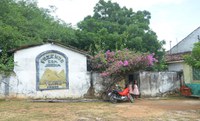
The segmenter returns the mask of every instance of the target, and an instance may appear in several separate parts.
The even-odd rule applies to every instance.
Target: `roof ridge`
[[[169,50],[171,50],[180,43],[193,33],[197,30],[200,29],[200,26],[198,27],[189,34],[184,38],[175,45]]]
[[[32,44],[21,46],[17,48],[15,48],[11,50],[8,51],[11,53],[13,53],[19,50],[26,49],[32,47],[43,45],[49,43],[50,44],[54,44],[58,46],[60,46],[67,49],[77,52],[86,56],[90,57],[92,55],[87,54],[89,53],[85,51],[77,48],[73,46],[69,45],[66,45],[60,42],[59,42],[52,40],[44,40],[42,43]]]

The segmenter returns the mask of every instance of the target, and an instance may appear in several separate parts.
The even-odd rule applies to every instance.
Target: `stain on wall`
[[[159,96],[160,93],[165,93],[172,90],[179,89],[180,87],[180,80],[179,80],[176,72],[147,72],[143,71],[145,72],[140,72],[140,87],[141,96]]]

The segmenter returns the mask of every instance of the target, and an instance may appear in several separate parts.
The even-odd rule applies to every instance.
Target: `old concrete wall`
[[[31,95],[35,94],[35,89],[31,91],[30,89],[24,88],[22,89],[25,89],[21,92],[18,91],[20,91],[23,84],[17,77],[15,73],[13,73],[8,76],[4,75],[5,74],[0,73],[0,98],[37,98],[33,96],[29,96],[31,93]],[[95,73],[87,72],[87,86],[84,94],[86,94],[86,90],[88,91],[90,90],[88,90],[91,84],[91,82],[88,82],[92,80],[94,91],[94,95],[92,96],[98,97],[102,96],[100,94],[104,88],[102,84],[103,83],[103,79],[100,75],[99,73]],[[55,94],[57,92],[56,90],[52,90],[51,92],[50,90],[51,95]],[[69,98],[73,98],[75,97],[70,95],[66,97]],[[83,90],[79,88],[77,88],[77,90],[80,89],[79,91]],[[49,98],[47,97],[39,97],[42,98]],[[65,97],[59,97],[62,98],[67,98]],[[80,96],[83,97],[82,95]],[[83,84],[82,86],[84,86]],[[79,93],[81,94],[83,93]]]
[[[16,75],[13,73],[12,72],[9,76],[1,73],[0,76],[0,98],[3,98],[8,97],[13,98],[17,96],[16,89],[17,91],[17,85],[19,84],[19,80],[18,82]]]
[[[0,74],[0,98],[8,97],[27,98],[78,98],[82,97],[88,92],[91,82],[90,83],[91,79],[94,82],[92,82],[94,90],[94,96],[99,97],[100,97],[101,92],[106,88],[103,86],[104,80],[100,75],[99,73],[93,73],[87,72],[86,76],[85,77],[86,81],[81,83],[80,79],[77,79],[76,83],[74,82],[73,84],[70,80],[70,86],[68,90],[67,89],[59,90],[52,90],[36,91],[35,82],[35,80],[29,82],[24,82],[17,77],[17,75],[13,74],[11,76],[7,77],[4,75]],[[152,97],[157,96],[161,96],[157,94],[163,93],[179,88],[180,88],[180,81],[178,80],[177,73],[175,72],[148,72],[144,71],[139,73],[139,89],[142,97],[148,96]],[[76,88],[72,86],[76,86],[78,88]],[[27,76],[26,78],[30,80]],[[62,94],[57,94],[60,93]]]
[[[93,85],[95,93],[94,95],[98,97],[100,96],[100,92],[104,89],[104,87],[102,83],[104,82],[102,77],[101,77],[99,73],[92,73],[91,77],[92,76]]]
[[[180,88],[180,81],[178,79],[177,73],[175,72],[149,72],[143,71],[145,72],[140,72],[140,90],[141,96],[159,96],[160,93],[165,93],[165,92],[179,88]]]
[[[175,90],[180,88],[180,80],[179,80],[176,72],[151,72],[143,71],[138,73],[139,75],[138,80],[139,78],[139,82],[138,84],[141,95],[141,96],[145,97],[146,96],[152,97],[157,96],[161,96],[162,93],[164,93]],[[93,73],[92,76],[93,84],[95,92],[95,96],[101,96],[99,95],[102,90],[106,88],[102,85],[104,81],[104,79],[97,73]]]

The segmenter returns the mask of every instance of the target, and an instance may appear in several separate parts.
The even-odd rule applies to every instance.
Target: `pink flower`
[[[108,72],[104,72],[100,74],[101,76],[105,77],[109,75],[109,73]]]
[[[158,62],[157,61],[153,56],[154,56],[154,53],[152,54],[147,55],[148,65],[151,66],[152,66],[154,62]]]
[[[122,61],[119,61],[118,64],[120,66],[124,64]]]
[[[106,52],[106,56],[108,56],[110,54],[110,50],[107,50]]]
[[[129,64],[127,60],[125,60],[123,64],[123,66],[128,66],[128,64]]]

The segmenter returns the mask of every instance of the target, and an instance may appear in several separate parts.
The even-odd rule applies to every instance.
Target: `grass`
[[[168,118],[178,119],[182,117],[179,113],[173,111],[182,109],[185,105],[187,99],[175,99],[174,98],[167,100],[155,100],[143,99],[137,100],[133,103],[129,103],[129,102],[113,104],[109,102],[67,102],[61,103],[35,102],[24,100],[6,100],[0,99],[0,121],[98,121],[96,120],[105,121],[122,121],[120,120],[127,121],[131,120],[133,121],[142,120],[147,121],[151,120],[160,119],[159,120]],[[182,112],[192,116],[193,117],[186,117],[186,119],[191,119],[200,118],[200,102],[198,105],[198,100],[189,100],[191,105],[191,101],[194,101],[194,104],[187,108],[186,106]],[[169,108],[173,108],[171,114]],[[173,105],[177,103],[179,105]],[[191,112],[191,110],[194,111],[195,112]]]
[[[87,118],[97,120],[94,118],[99,117],[109,117],[109,113],[105,113],[107,109],[105,110],[100,107],[104,106],[105,108],[108,103],[101,102],[89,103],[85,102],[73,103],[56,103],[36,102],[22,101],[16,100],[14,101],[1,101],[0,104],[0,121],[39,121],[37,120],[48,121],[52,120],[59,121],[63,121],[67,119],[70,120],[77,120],[82,117],[83,118]]]
[[[5,101],[5,99],[0,99],[0,103],[1,102]]]

